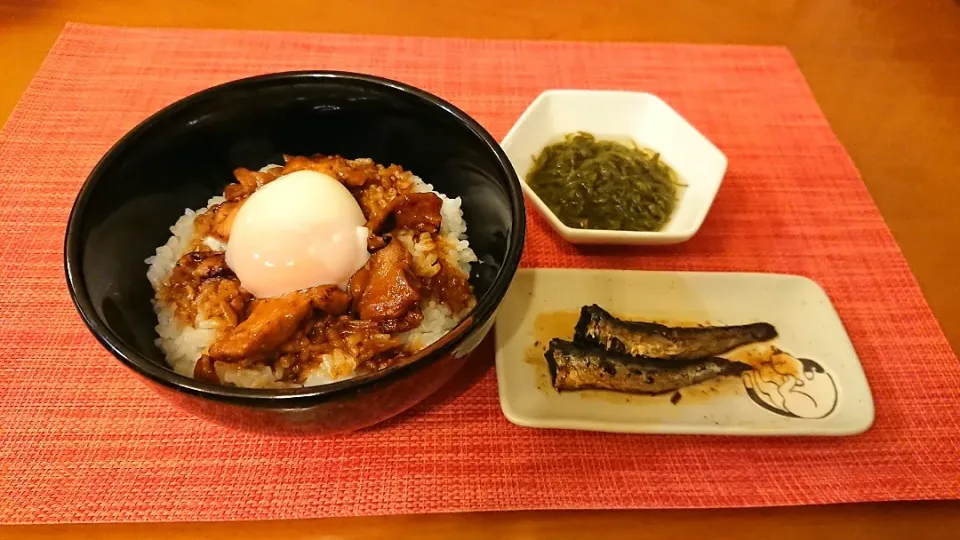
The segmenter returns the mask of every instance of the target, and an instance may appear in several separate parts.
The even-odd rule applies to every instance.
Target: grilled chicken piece
[[[404,197],[403,195],[397,195],[386,203],[380,210],[370,214],[367,222],[365,226],[369,231],[371,237],[376,235],[380,230],[385,228],[387,220],[393,213],[400,204]]]
[[[378,212],[370,217],[366,225],[372,235],[381,233],[392,216],[395,222],[394,229],[408,229],[420,232],[435,232],[439,229],[442,217],[440,211],[443,201],[434,193],[407,193],[396,196],[391,200]]]
[[[225,187],[224,196],[228,201],[234,201],[242,199],[248,196],[264,185],[278,178],[282,173],[282,168],[278,167],[274,167],[263,171],[254,171],[244,168],[235,169],[233,174],[238,183],[231,184]]]
[[[371,162],[355,160],[351,161],[339,156],[322,156],[318,155],[311,158],[303,156],[290,156],[284,155],[285,165],[282,170],[282,175],[301,170],[310,170],[322,173],[335,178],[347,187],[361,187],[371,178],[376,178],[377,172],[376,166]]]
[[[211,233],[222,241],[226,242],[229,238],[232,227],[239,209],[245,201],[245,198],[240,200],[230,201],[222,203],[210,211],[214,213]]]
[[[322,285],[302,291],[298,294],[305,294],[310,300],[311,304],[314,309],[319,310],[331,315],[344,315],[349,309],[351,299],[349,294],[345,291],[334,285]]]
[[[199,310],[209,318],[219,317],[229,324],[231,329],[237,325],[245,312],[247,304],[251,299],[251,295],[242,289],[237,277],[223,277],[225,278],[207,280],[201,283],[198,293],[194,302],[194,307]]]
[[[233,328],[242,316],[251,297],[241,286],[233,271],[227,265],[223,253],[208,251],[187,252],[177,262],[164,286],[158,293],[163,300],[173,305],[177,318],[186,325],[193,325],[198,313],[209,319],[222,319]]]
[[[186,283],[200,283],[206,280],[218,277],[231,277],[235,274],[227,265],[223,253],[201,251],[186,253],[178,260],[169,279],[171,284]]]
[[[355,312],[359,311],[359,303],[362,296],[370,281],[370,271],[368,267],[370,265],[366,265],[361,268],[348,280],[347,291],[353,303],[353,308]]]
[[[220,381],[215,369],[214,362],[207,354],[200,357],[195,365],[193,377],[198,380],[203,380],[218,384],[222,381]]]
[[[387,334],[394,334],[411,330],[418,327],[422,322],[424,317],[421,309],[417,306],[414,306],[404,314],[402,318],[396,319],[390,319],[379,323],[379,328],[382,333]]]
[[[410,193],[402,196],[403,200],[393,212],[396,219],[396,228],[415,230],[419,232],[436,232],[439,228],[442,220],[441,213],[442,201],[439,196],[434,193]]]
[[[378,323],[380,331],[387,334],[392,334],[411,330],[419,326],[423,319],[423,314],[419,307],[415,305],[400,318],[383,320]],[[365,267],[357,271],[348,282],[347,291],[353,302],[355,312],[359,311],[359,305],[364,292],[370,283],[371,273],[369,269]]]
[[[216,341],[209,347],[208,355],[215,360],[235,361],[248,357],[271,352],[293,335],[307,316],[315,309],[334,315],[342,315],[349,309],[350,299],[346,292],[333,285],[324,285],[273,298],[257,300],[253,302],[249,316],[233,330]]]
[[[204,280],[219,277],[230,277],[234,275],[233,271],[230,269],[225,260],[225,254],[221,252],[208,254],[203,258],[192,272],[194,276],[200,280]]]
[[[367,248],[368,252],[374,252],[384,247],[387,243],[386,237],[377,235],[372,233],[368,236],[367,243]]]
[[[451,266],[441,257],[437,262],[441,270],[428,280],[428,288],[454,313],[459,313],[475,304],[475,298],[467,276],[458,268]]]
[[[369,274],[366,285],[355,305],[356,310],[362,320],[383,321],[402,318],[408,310],[420,300],[420,283],[411,270],[412,256],[400,242],[394,241],[375,253],[367,263]]]
[[[310,313],[312,308],[311,299],[308,295],[298,292],[282,296],[254,301],[250,315],[233,330],[214,342],[208,349],[208,354],[213,360],[238,361],[247,357],[268,353],[280,345],[294,333],[302,322]]]
[[[205,212],[197,216],[194,223],[193,245],[195,249],[203,249],[205,239],[210,236],[222,242],[227,242],[238,211],[246,199],[230,200],[212,207]]]

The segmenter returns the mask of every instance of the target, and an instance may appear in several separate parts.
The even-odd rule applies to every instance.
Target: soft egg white
[[[302,170],[285,175],[260,188],[249,197],[239,209],[231,230],[226,250],[226,262],[236,274],[244,288],[256,297],[272,297],[315,286],[333,284],[344,287],[349,279],[370,258],[366,248],[368,234],[362,210],[347,188],[334,178],[314,171]]]

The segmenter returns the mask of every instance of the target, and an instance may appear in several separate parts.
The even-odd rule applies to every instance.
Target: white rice
[[[217,322],[198,316],[192,327],[183,324],[175,318],[173,307],[155,299],[153,303],[158,319],[156,344],[164,354],[171,367],[179,374],[192,377],[196,362],[218,335]],[[436,246],[413,239],[404,243],[414,256],[415,262],[422,262],[434,252],[469,275],[470,265],[478,259],[468,243],[460,198],[450,199],[417,177],[413,177],[415,183],[414,192],[434,192],[442,199],[440,232],[443,240]],[[177,260],[187,252],[193,236],[195,219],[211,207],[224,201],[223,196],[210,198],[206,207],[196,210],[187,209],[170,229],[172,237],[145,261],[149,266],[147,276],[155,291],[159,291],[169,276]],[[405,342],[416,350],[431,344],[453,328],[466,313],[451,313],[447,307],[432,300],[422,302],[423,320],[419,327],[402,335]],[[299,386],[281,382],[270,367],[238,368],[216,362],[216,369],[221,381],[238,386],[256,388]],[[332,355],[326,355],[325,363],[307,374],[304,385],[309,386],[328,383],[353,377],[356,360],[338,351]],[[209,236],[204,242],[214,250],[223,251],[226,245]]]

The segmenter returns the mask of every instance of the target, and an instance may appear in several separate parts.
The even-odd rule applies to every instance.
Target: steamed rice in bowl
[[[468,281],[471,266],[477,259],[468,242],[459,199],[450,199],[397,165],[385,167],[369,160],[317,155],[313,157],[285,156],[285,165],[268,165],[259,171],[235,170],[236,183],[227,186],[223,195],[211,198],[205,208],[187,211],[171,228],[172,237],[147,260],[147,276],[155,292],[153,303],[158,319],[156,342],[172,369],[183,375],[247,388],[277,388],[319,385],[386,368],[428,346],[455,327],[477,302]],[[232,222],[243,203],[264,185],[301,170],[317,171],[336,179],[350,190],[368,222],[370,259],[351,279],[349,284],[327,284],[273,298],[257,298],[249,293],[226,262],[224,253],[229,244]],[[406,298],[414,302],[401,314],[371,317],[364,314],[381,313],[363,304],[376,284],[377,268],[392,264],[388,269],[400,273],[416,294]],[[284,315],[300,317],[292,332],[275,332],[249,354],[243,354],[244,336],[264,337],[248,330],[269,302],[284,308],[287,300],[292,309]],[[418,205],[409,201],[435,202],[439,204]]]

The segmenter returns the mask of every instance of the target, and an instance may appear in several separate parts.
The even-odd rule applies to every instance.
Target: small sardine
[[[610,352],[668,360],[691,360],[719,355],[741,346],[753,343],[768,341],[777,337],[777,330],[767,322],[735,326],[701,327],[671,327],[651,322],[622,321],[595,304],[582,307],[580,317],[576,325],[574,342],[599,347]]]
[[[750,365],[721,358],[705,358],[689,361],[666,360],[623,355],[554,338],[545,354],[553,385],[559,392],[592,389],[597,389],[642,394],[658,394],[672,391],[721,376],[738,375],[751,369]]]

